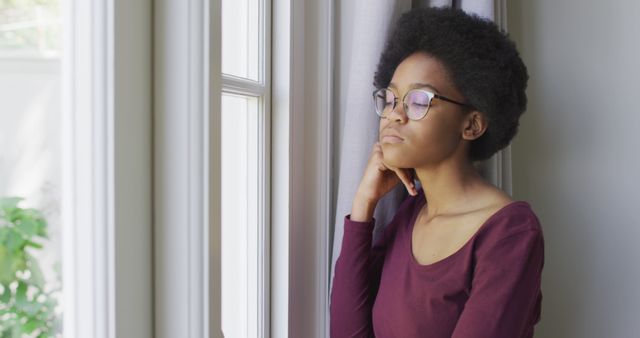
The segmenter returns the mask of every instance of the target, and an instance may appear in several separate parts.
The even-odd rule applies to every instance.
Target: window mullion
[[[227,75],[222,75],[222,85],[223,91],[227,92],[241,95],[254,96],[264,96],[267,92],[267,86],[263,84],[254,81]]]

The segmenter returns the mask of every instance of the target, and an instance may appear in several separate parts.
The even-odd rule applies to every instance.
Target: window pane
[[[60,99],[61,77],[59,0],[23,0],[19,1],[0,1],[0,101],[2,105],[0,112],[0,337],[33,337],[37,336],[61,337],[62,302],[61,249],[62,224],[60,224],[61,186],[61,119]]]
[[[263,47],[263,40],[261,36],[264,29],[264,23],[260,12],[263,2],[262,0],[222,0],[222,72],[226,74],[245,78],[257,81],[261,81],[260,70],[259,66],[262,64]]]
[[[259,283],[258,266],[261,259],[259,240],[259,228],[260,224],[258,215],[259,177],[259,120],[260,99],[253,97],[223,94],[222,99],[222,186],[222,326],[225,337],[258,337],[257,331],[259,308],[258,290],[263,286]]]

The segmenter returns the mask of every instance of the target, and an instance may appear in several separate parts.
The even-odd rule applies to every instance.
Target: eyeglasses
[[[426,115],[431,104],[432,99],[436,98],[473,109],[473,106],[453,100],[448,98],[423,89],[414,89],[407,92],[402,99],[404,110],[410,120],[420,120]],[[386,117],[386,115],[395,109],[398,100],[394,92],[387,88],[382,88],[373,92],[374,103],[377,115],[381,117]]]

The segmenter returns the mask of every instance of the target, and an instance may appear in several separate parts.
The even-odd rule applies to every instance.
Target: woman
[[[542,296],[540,287],[544,256],[543,232],[538,219],[528,202],[514,199],[482,178],[475,170],[474,162],[487,159],[509,144],[517,132],[519,118],[526,108],[527,71],[512,41],[491,22],[458,9],[429,8],[412,10],[401,16],[382,53],[374,81],[374,108],[380,117],[379,142],[374,145],[365,171],[353,201],[351,213],[345,216],[342,250],[336,264],[330,308],[332,337],[516,338],[533,336],[534,326],[540,319]],[[401,204],[396,214],[372,246],[373,213],[378,201],[398,184],[403,184],[410,194]]]

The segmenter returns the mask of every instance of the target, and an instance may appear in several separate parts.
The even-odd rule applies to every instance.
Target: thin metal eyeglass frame
[[[411,120],[419,120],[425,117],[428,111],[431,106],[431,101],[436,98],[472,109],[476,109],[474,107],[468,104],[460,102],[454,100],[427,90],[416,88],[418,89],[412,89],[405,93],[402,99],[403,105],[405,112],[409,109],[405,101],[408,94],[414,91],[418,91],[426,93],[429,97],[429,101],[426,109],[423,115],[418,118]],[[396,95],[391,89],[387,88],[381,88],[376,90],[372,92],[373,97],[374,107],[378,116],[380,117],[384,117],[381,112],[378,112],[376,101],[376,94],[381,91],[388,90],[392,93],[394,98],[393,103],[392,111],[395,109],[398,101],[398,97]]]

